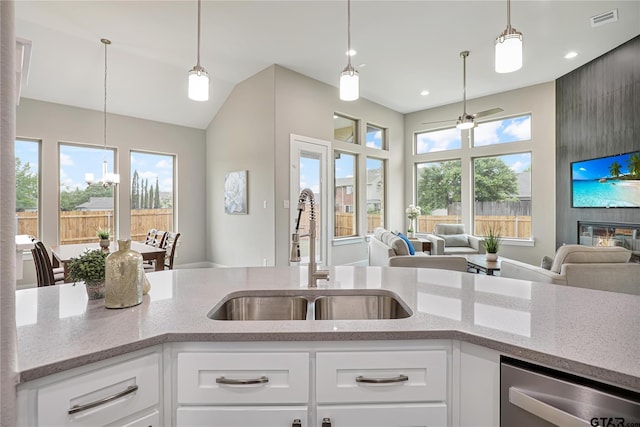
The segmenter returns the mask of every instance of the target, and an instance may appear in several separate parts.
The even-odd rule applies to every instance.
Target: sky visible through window
[[[32,172],[36,174],[38,173],[38,143],[32,141],[16,140],[15,149],[15,156],[21,159],[22,164],[24,165],[28,163]]]
[[[169,155],[155,154],[151,153],[131,152],[131,177],[136,170],[141,179],[146,179],[151,184],[155,185],[157,177],[159,186],[161,192],[173,192],[173,156]]]
[[[72,191],[76,189],[82,190],[87,187],[85,176],[86,173],[93,173],[94,179],[97,181],[102,179],[102,166],[105,159],[107,160],[108,172],[114,172],[113,165],[114,151],[111,149],[104,150],[103,148],[96,147],[69,145],[61,144],[59,148],[60,170],[60,187],[65,190]]]

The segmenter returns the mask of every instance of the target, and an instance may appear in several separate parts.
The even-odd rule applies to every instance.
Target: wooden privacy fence
[[[69,244],[95,242],[97,238],[96,232],[99,228],[108,229],[113,232],[113,211],[65,211],[60,213],[60,244]],[[140,209],[131,211],[131,231],[130,236],[131,240],[143,241],[149,228],[153,228],[166,231],[173,231],[173,215],[171,207],[163,209]],[[26,234],[37,236],[38,225],[37,212],[16,212],[18,234]]]
[[[499,230],[502,237],[527,239],[531,238],[531,216],[514,216],[510,215],[496,216],[487,216],[477,216],[475,222],[475,235],[482,235],[489,225],[493,226]],[[432,216],[420,215],[417,220],[417,233],[432,233],[436,223],[461,223],[462,219],[460,215]],[[354,213],[334,213],[334,232],[336,237],[345,236],[350,236],[354,234],[353,227]],[[381,226],[382,222],[381,216],[377,214],[367,214],[367,232],[372,233],[375,228]],[[409,221],[405,218],[405,226],[402,228],[408,228]],[[406,232],[406,229],[400,231]]]

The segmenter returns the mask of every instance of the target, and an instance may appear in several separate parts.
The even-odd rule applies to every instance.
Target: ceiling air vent
[[[595,27],[614,22],[618,21],[618,11],[619,10],[616,9],[594,16],[590,18],[591,27]]]

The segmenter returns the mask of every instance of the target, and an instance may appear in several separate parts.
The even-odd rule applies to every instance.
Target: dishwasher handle
[[[509,402],[514,405],[544,420],[557,425],[561,425],[565,427],[578,427],[591,426],[590,422],[585,420],[540,400],[528,394],[524,390],[514,387],[509,387]]]

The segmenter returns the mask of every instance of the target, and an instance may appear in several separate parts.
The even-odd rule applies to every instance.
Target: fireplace
[[[630,250],[632,254],[630,262],[640,263],[640,224],[595,222],[587,221],[578,221],[578,237],[577,242],[582,245],[593,246],[620,246]]]

